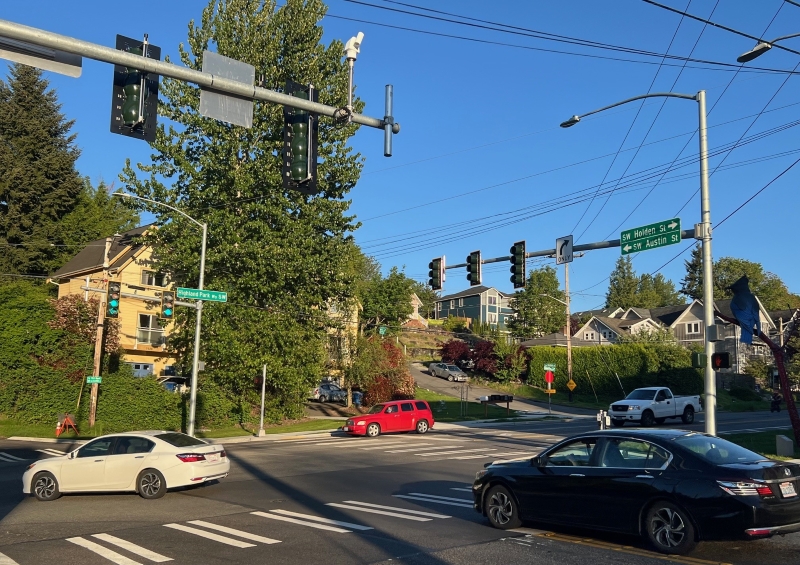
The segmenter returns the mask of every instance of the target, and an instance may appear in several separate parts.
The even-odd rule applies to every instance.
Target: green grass
[[[605,396],[599,395],[597,401],[591,391],[583,391],[579,394],[577,388],[573,394],[573,401],[569,402],[569,391],[565,389],[563,390],[557,390],[552,396],[550,401],[553,405],[557,405],[598,410],[603,409],[607,410],[610,404],[621,399],[623,395],[615,396]],[[548,394],[542,389],[523,384],[506,384],[487,381],[485,381],[480,384],[512,394],[516,397],[523,398],[546,403],[548,402]]]
[[[768,410],[771,403],[765,400],[755,401],[743,401],[732,397],[729,392],[723,389],[717,389],[717,408],[719,411],[736,412],[747,412]]]
[[[9,419],[0,418],[0,438],[4,438],[17,436],[24,437],[32,437],[55,438],[55,421],[52,426],[44,424],[28,424]],[[103,434],[102,427],[99,423],[93,430],[88,426],[88,422],[78,423],[79,436],[71,431],[63,433],[58,437],[66,439],[90,439]]]
[[[721,434],[722,438],[770,458],[779,458],[776,454],[776,435],[784,435],[795,441],[793,431],[790,427],[786,429],[749,433],[727,434]],[[795,457],[800,459],[800,450],[795,442]]]
[[[426,389],[418,388],[416,392],[416,398],[426,400],[430,405],[436,421],[449,422],[489,419],[508,419],[517,415],[516,411],[512,410],[507,414],[506,408],[491,404],[485,406],[479,403],[471,402],[466,403],[466,414],[462,414],[462,404],[460,400],[452,397],[436,393]]]
[[[328,430],[334,430],[344,425],[345,417],[340,420],[322,419],[311,419],[289,423],[265,426],[265,434],[271,434],[301,432]],[[220,428],[198,432],[198,437],[211,438],[219,438],[252,435],[256,434],[239,426]]]

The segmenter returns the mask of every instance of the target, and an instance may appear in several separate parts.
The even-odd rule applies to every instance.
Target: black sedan
[[[507,529],[519,527],[523,520],[611,531],[646,536],[658,551],[672,555],[690,552],[699,540],[752,539],[800,531],[800,464],[770,460],[730,442],[713,436],[681,430],[605,430],[570,437],[531,459],[493,463],[477,474],[473,487],[475,509],[487,517],[494,528]]]

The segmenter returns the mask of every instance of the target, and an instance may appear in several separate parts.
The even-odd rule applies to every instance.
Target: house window
[[[686,324],[687,330],[687,334],[700,334],[700,323],[698,322],[690,322]]]
[[[605,340],[606,339],[608,338],[607,333],[606,331],[602,331],[602,336]]]
[[[585,332],[584,337],[585,340],[588,340],[593,341],[595,337],[595,333],[593,332]]]
[[[458,301],[458,306],[463,308],[464,302],[463,298],[459,298]]]
[[[496,305],[497,303],[497,296],[489,295],[488,298],[488,304],[491,305]]]
[[[441,312],[442,308],[442,303],[440,302],[438,302],[436,306],[437,306],[437,311]]]
[[[449,308],[451,309],[455,309],[456,306],[455,305],[456,301],[454,300],[450,300]]]
[[[141,273],[141,284],[150,286],[165,287],[165,275],[162,273],[158,273],[151,271],[143,270]]]
[[[490,324],[496,324],[497,322],[497,314],[491,313],[489,313],[488,316],[488,320]]]
[[[165,343],[164,330],[159,324],[157,316],[148,314],[138,314],[137,341],[138,344],[144,344],[154,346],[160,346]]]

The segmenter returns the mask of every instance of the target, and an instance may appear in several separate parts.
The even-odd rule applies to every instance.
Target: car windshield
[[[689,434],[673,439],[676,443],[691,451],[707,462],[719,465],[741,463],[748,463],[765,460],[765,457],[726,440],[701,434]]]
[[[626,397],[627,400],[653,400],[655,395],[657,391],[654,390],[640,389],[635,390]]]
[[[448,370],[453,371],[459,372],[460,370],[457,366],[453,365],[448,365],[447,368]]]
[[[379,404],[374,406],[370,409],[368,413],[371,414],[375,414],[380,413],[384,409],[384,405],[383,404]]]
[[[156,435],[155,437],[172,445],[178,447],[190,447],[200,445],[205,445],[205,442],[185,434],[173,432]]]

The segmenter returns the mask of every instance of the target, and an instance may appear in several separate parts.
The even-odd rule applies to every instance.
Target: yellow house
[[[166,352],[165,342],[171,326],[163,327],[159,322],[161,290],[170,288],[170,283],[167,275],[158,271],[151,258],[152,252],[150,248],[134,241],[151,227],[143,226],[113,236],[108,256],[108,281],[103,279],[103,267],[106,244],[105,238],[91,242],[50,278],[59,286],[58,296],[79,295],[88,300],[95,295],[100,301],[106,301],[106,294],[86,289],[106,289],[107,281],[121,282],[121,295],[118,321],[120,325],[120,344],[123,354],[122,361],[131,365],[135,376],[154,375],[158,377],[172,376],[176,357]]]

